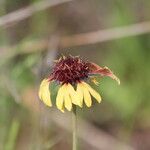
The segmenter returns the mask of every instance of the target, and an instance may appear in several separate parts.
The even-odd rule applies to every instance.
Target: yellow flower
[[[82,109],[84,102],[87,107],[91,107],[92,105],[92,100],[91,96],[95,98],[99,103],[101,102],[101,98],[100,94],[93,89],[87,82],[89,79],[97,85],[98,85],[98,83],[94,77],[95,75],[108,76],[114,79],[120,83],[119,79],[111,72],[111,70],[106,67],[103,68],[93,63],[84,61],[81,59],[82,58],[69,56],[70,57],[63,57],[58,60],[54,66],[50,75],[49,78],[43,80],[41,83],[39,91],[39,98],[48,106],[52,106],[51,97],[51,92],[53,92],[49,90],[49,84],[51,84],[51,82],[58,82],[60,85],[57,95],[56,100],[56,104],[57,108],[63,112],[64,112],[66,108],[68,111],[71,111],[74,104],[75,105],[80,106]]]

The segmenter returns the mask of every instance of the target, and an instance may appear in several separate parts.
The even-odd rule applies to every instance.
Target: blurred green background
[[[4,19],[3,16],[21,8],[26,8],[31,5],[40,6],[44,3],[44,0],[1,0],[0,3],[0,91],[0,150],[46,150],[50,149],[57,150],[67,150],[71,149],[71,135],[62,124],[72,124],[64,121],[63,119],[59,122],[59,118],[70,116],[70,113],[61,114],[56,108],[48,108],[41,103],[38,98],[38,89],[41,79],[49,73],[54,59],[57,59],[61,54],[68,55],[79,55],[83,58],[91,61],[103,66],[107,66],[121,79],[121,84],[119,87],[116,82],[108,78],[100,79],[100,86],[96,88],[101,94],[103,100],[101,104],[94,103],[91,109],[86,108],[77,110],[80,117],[88,122],[98,131],[102,131],[106,136],[104,141],[100,141],[95,147],[81,137],[79,149],[94,150],[98,149],[103,150],[107,148],[110,150],[124,150],[118,147],[117,141],[136,150],[150,150],[150,142],[150,87],[150,34],[148,33],[127,37],[114,39],[102,42],[97,42],[93,44],[88,43],[78,46],[74,45],[64,46],[60,42],[63,37],[68,37],[75,34],[86,33],[104,29],[122,27],[150,20],[150,1],[148,0],[91,0],[80,0],[72,1],[61,4],[62,0],[57,2],[61,3],[36,12],[24,19],[20,21],[9,22],[3,24],[2,22],[8,19],[13,19],[16,15]],[[85,127],[85,131],[88,135],[89,141],[97,141],[99,136],[103,138],[99,132],[95,135],[95,139],[90,139],[93,129],[86,131]],[[50,4],[57,1],[49,0]],[[112,146],[110,140],[114,139]],[[104,148],[100,146],[104,144]]]

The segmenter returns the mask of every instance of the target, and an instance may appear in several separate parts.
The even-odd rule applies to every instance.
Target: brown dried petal
[[[90,74],[98,74],[102,76],[107,76],[117,81],[118,83],[119,85],[120,83],[120,82],[119,78],[116,77],[111,70],[107,67],[101,67],[94,63],[88,63],[90,70]]]

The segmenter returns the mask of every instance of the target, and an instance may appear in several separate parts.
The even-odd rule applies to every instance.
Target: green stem
[[[77,116],[76,111],[76,107],[74,104],[72,114],[72,122],[73,136],[73,141],[72,150],[77,150]]]
[[[10,125],[10,130],[8,135],[8,139],[4,148],[6,150],[14,150],[16,145],[16,142],[20,127],[20,124],[18,120],[14,119],[12,122],[11,127]]]

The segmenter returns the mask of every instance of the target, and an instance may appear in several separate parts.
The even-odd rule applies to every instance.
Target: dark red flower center
[[[81,58],[77,57],[67,56],[69,57],[63,57],[59,59],[61,60],[57,60],[59,61],[54,65],[53,70],[51,75],[51,79],[54,80],[58,81],[64,84],[65,83],[72,83],[70,84],[74,83],[79,82],[84,79],[87,78],[90,70],[88,66],[88,62],[83,61]]]

